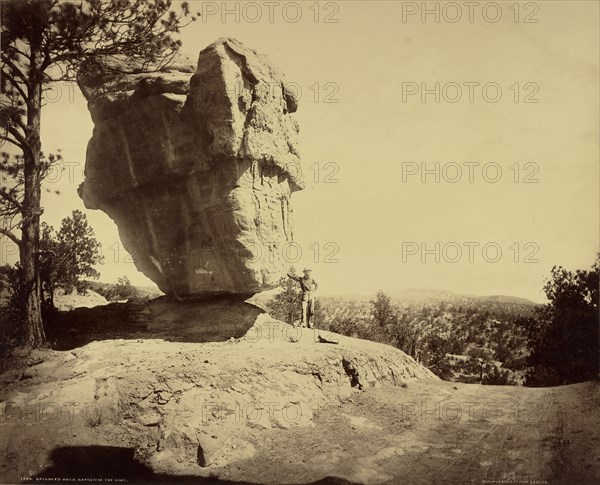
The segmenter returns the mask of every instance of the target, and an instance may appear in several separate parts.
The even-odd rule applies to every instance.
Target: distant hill
[[[444,290],[418,289],[407,289],[399,292],[391,293],[390,296],[395,300],[399,302],[445,302],[458,303],[470,301],[471,302],[492,302],[535,306],[539,306],[539,304],[527,299],[519,297],[502,295],[491,295],[493,296],[478,295],[460,294]]]
[[[503,295],[495,295],[487,296],[460,294],[445,290],[421,289],[407,289],[394,292],[385,292],[391,298],[394,303],[403,306],[414,306],[418,307],[429,306],[437,306],[441,304],[448,304],[456,307],[477,308],[494,312],[508,313],[526,316],[532,315],[535,309],[541,305],[525,298]],[[317,299],[323,305],[339,308],[346,307],[351,313],[356,312],[368,314],[370,310],[370,301],[375,298],[375,294],[367,294],[350,293],[346,294],[318,294]],[[276,294],[277,290],[257,294],[252,297],[249,302],[266,309],[266,304]]]
[[[540,304],[524,298],[506,295],[475,295],[455,293],[450,291],[445,290],[425,289],[414,288],[391,292],[383,291],[397,303],[428,304],[443,302],[451,303],[455,304],[491,303],[523,305],[534,307],[540,306]],[[362,302],[371,300],[376,296],[373,294],[360,294],[351,293],[347,294],[321,294],[320,298],[329,299],[333,299]]]
[[[153,286],[140,286],[132,285],[137,288],[143,298],[156,298],[163,295],[163,294],[157,287]],[[105,289],[110,287],[114,285],[114,283],[109,283],[94,281],[87,281],[87,282],[92,290],[96,291],[99,289]]]

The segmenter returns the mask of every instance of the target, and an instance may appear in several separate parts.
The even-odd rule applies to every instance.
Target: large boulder
[[[85,178],[79,192],[87,208],[103,210],[116,222],[122,242],[139,269],[169,295],[253,294],[274,287],[285,269],[282,247],[293,240],[290,194],[303,188],[297,144],[298,125],[291,115],[297,109],[297,98],[285,85],[283,75],[263,56],[232,39],[220,39],[200,52],[197,67],[188,59],[180,56],[166,68],[149,73],[123,59],[109,58],[86,64],[79,73],[78,82],[85,96],[95,127],[87,150]]]

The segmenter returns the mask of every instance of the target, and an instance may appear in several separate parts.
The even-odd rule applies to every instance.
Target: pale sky
[[[470,23],[468,7],[459,1],[463,18],[451,24],[457,13],[442,2],[426,2],[431,9],[439,8],[440,19],[409,12],[423,2],[363,1],[321,2],[318,11],[314,2],[276,2],[269,18],[269,2],[228,2],[231,13],[221,19],[221,2],[190,2],[193,10],[204,10],[205,16],[182,31],[183,51],[193,56],[219,37],[233,37],[270,58],[302,92],[297,115],[307,189],[292,196],[296,241],[303,252],[296,269],[310,265],[323,293],[373,293],[379,289],[427,288],[482,295],[503,294],[543,301],[542,284],[555,263],[570,269],[589,268],[599,247],[599,2],[569,0],[522,3],[518,12],[510,8],[515,2],[500,2],[502,17],[494,23],[498,10],[476,8]],[[103,212],[86,210],[75,189],[83,181],[84,150],[94,128],[78,87],[61,84],[60,98],[43,109],[43,148],[48,153],[60,147],[66,162],[74,165],[47,187],[61,190],[61,196],[44,194],[45,220],[55,226],[74,209],[84,210],[104,249],[106,263],[98,268],[105,282],[126,274],[135,284],[152,284],[127,259],[113,222]],[[432,170],[422,182],[422,168]],[[421,88],[431,90],[422,101]],[[435,181],[436,161],[440,180]],[[437,82],[440,99],[435,101]]]

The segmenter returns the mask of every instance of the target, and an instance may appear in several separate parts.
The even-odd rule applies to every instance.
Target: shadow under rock
[[[178,300],[163,296],[147,302],[139,300],[122,303],[112,303],[91,308],[77,308],[73,310],[57,312],[47,321],[46,330],[48,340],[55,350],[70,350],[98,340],[115,339],[162,339],[178,342],[217,342],[244,336],[254,324],[259,316],[265,314],[264,310],[252,304],[244,302],[252,295],[235,295],[208,299],[188,298]]]

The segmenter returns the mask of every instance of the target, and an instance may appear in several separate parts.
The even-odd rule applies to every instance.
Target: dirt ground
[[[337,407],[324,409],[322,422],[314,429],[298,429],[284,433],[272,431],[257,444],[257,455],[229,478],[236,480],[244,479],[256,483],[311,483],[326,476],[342,477],[353,483],[427,484],[498,483],[563,483],[567,484],[600,483],[600,450],[598,424],[600,420],[600,387],[597,382],[546,389],[458,384],[444,382],[430,383],[415,382],[405,388],[381,388],[360,392]]]
[[[161,477],[133,463],[133,444],[117,430],[80,426],[58,436],[49,424],[46,432],[38,426],[2,438],[2,483],[45,483],[53,478],[65,482],[74,477],[111,481],[146,483],[209,483],[292,484],[326,483],[369,484],[557,483],[573,484],[600,483],[600,450],[598,426],[600,422],[600,387],[597,382],[545,389],[471,385],[442,382],[412,382],[405,388],[396,387],[376,388],[360,391],[336,405],[324,407],[315,418],[316,427],[260,430],[249,428],[242,438],[254,446],[254,455],[231,466],[217,468],[207,477]],[[86,452],[55,453],[66,445],[73,450],[90,450]]]
[[[0,375],[0,483],[87,483],[304,484],[408,484],[600,483],[600,382],[591,382],[552,388],[531,388],[442,382],[404,353],[387,345],[339,336],[339,345],[319,344],[311,334],[293,335],[296,330],[265,321],[242,339],[208,343],[182,342],[138,338],[95,341],[72,350],[39,352],[23,367]],[[265,410],[271,402],[287,403],[277,412],[287,412],[286,419],[270,419]],[[207,402],[227,403],[225,413],[204,416]],[[236,405],[263,413],[261,420],[241,417]],[[94,410],[115,411],[115,420]],[[86,402],[94,404],[89,413]]]

